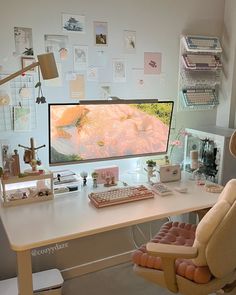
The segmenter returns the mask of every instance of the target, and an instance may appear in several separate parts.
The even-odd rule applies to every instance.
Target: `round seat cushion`
[[[156,243],[169,244],[175,245],[192,246],[195,238],[196,225],[186,224],[188,223],[173,222],[169,222],[164,224],[161,228],[159,232],[151,241]],[[176,273],[181,276],[193,281],[197,283],[208,283],[211,279],[211,274],[209,268],[206,266],[195,266],[191,259],[177,259],[175,262],[176,269]],[[147,246],[143,245],[133,253],[132,258],[133,262],[138,265],[149,268],[160,270],[162,270],[162,262],[160,257],[152,256],[147,253],[146,247]]]

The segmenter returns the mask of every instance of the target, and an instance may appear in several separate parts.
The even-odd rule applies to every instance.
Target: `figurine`
[[[115,180],[115,176],[111,173],[107,173],[106,178],[105,176],[105,181],[104,185],[105,187],[116,186],[117,184]]]
[[[86,186],[87,182],[87,179],[88,173],[84,171],[80,173],[80,175],[83,179],[83,186]]]
[[[18,176],[20,173],[20,164],[18,151],[15,148],[14,153],[12,156],[13,161],[11,169],[12,171],[12,175],[14,176]]]
[[[156,171],[154,168],[156,166],[156,162],[152,160],[148,160],[147,162],[146,160],[147,168],[148,169],[144,168],[145,171],[147,171],[148,180],[149,184],[151,182],[151,178],[157,175],[153,173]]]
[[[91,175],[93,180],[93,188],[97,188],[97,181],[98,173],[97,172],[93,172]]]
[[[104,186],[105,186],[109,187],[110,185],[110,178],[108,175],[105,179],[105,181]]]
[[[40,145],[42,146],[35,147],[35,143],[33,138],[30,138],[30,147],[25,146],[18,144],[19,147],[23,147],[25,149],[24,156],[24,162],[30,165],[32,169],[31,171],[27,171],[29,174],[30,172],[34,173],[38,171],[37,166],[40,165],[41,165],[41,161],[36,159],[36,152],[37,150],[42,148],[46,146],[44,145]]]

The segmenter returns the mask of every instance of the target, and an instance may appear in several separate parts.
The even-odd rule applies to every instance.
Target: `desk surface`
[[[6,208],[0,207],[0,213],[2,222],[8,237],[11,248],[15,251],[27,250],[38,247],[86,236],[111,230],[175,215],[210,207],[217,201],[218,194],[210,193],[206,192],[203,186],[198,186],[194,181],[188,180],[188,175],[182,175],[181,182],[168,183],[167,186],[171,188],[181,184],[188,187],[188,192],[184,194],[175,192],[171,195],[162,197],[157,195],[152,199],[123,204],[97,209],[90,202],[87,195],[90,191],[89,187],[78,192],[66,194],[56,195],[54,200]]]

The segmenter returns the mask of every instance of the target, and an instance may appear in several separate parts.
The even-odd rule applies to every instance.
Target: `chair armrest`
[[[176,258],[185,258],[187,259],[196,257],[198,252],[196,247],[191,247],[181,246],[175,245],[163,244],[159,243],[155,243],[149,242],[151,243],[147,243],[146,248],[149,255],[161,257],[162,262],[162,266],[166,285],[169,290],[174,293],[178,293],[178,288],[176,278],[175,266],[175,262]]]
[[[149,242],[148,244],[147,242],[146,248],[148,253],[153,256],[166,257],[175,259],[178,258],[183,258],[188,259],[197,257],[198,251],[196,247],[190,247],[178,245],[163,244],[159,243],[155,243]]]

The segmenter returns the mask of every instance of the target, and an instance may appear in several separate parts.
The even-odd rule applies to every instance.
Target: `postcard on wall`
[[[30,109],[29,107],[15,106],[13,108],[13,130],[16,131],[27,131],[31,130],[31,114]]]
[[[108,56],[106,51],[102,50],[97,50],[94,56],[95,58],[95,65],[98,67],[103,68],[107,66],[108,62]]]
[[[11,105],[12,103],[11,91],[12,91],[10,83],[6,83],[2,85],[1,84],[0,91],[0,107],[2,106]]]
[[[125,30],[124,33],[124,52],[127,53],[135,53],[136,51],[136,32],[134,31]]]
[[[150,92],[152,88],[153,90],[153,85],[155,85],[156,81],[156,76],[149,75],[144,75],[144,69],[142,68],[132,68],[131,74],[130,89],[132,89],[133,93],[134,96],[138,98],[149,97],[150,97]],[[155,76],[155,80],[154,82],[154,78]]]
[[[145,52],[144,55],[144,74],[149,75],[157,75],[161,73],[161,67],[162,55],[161,53],[153,52]]]
[[[93,82],[97,82],[98,80],[98,68],[94,67],[91,67],[87,69],[87,81]]]
[[[109,83],[105,84],[101,84],[100,86],[99,97],[102,99],[108,99],[111,95],[111,84]]]
[[[44,35],[45,45],[45,51],[48,52],[53,52],[56,60],[66,60],[68,57],[68,36],[64,35]]]
[[[76,80],[76,73],[71,71],[69,72],[67,72],[65,76],[66,81]]]
[[[62,15],[62,25],[63,31],[69,32],[84,33],[85,33],[85,16],[81,15],[68,14],[64,13]]]
[[[74,67],[74,71],[77,72],[82,70],[86,70],[88,65],[88,46],[83,46],[75,45],[74,47],[73,45]]]
[[[113,59],[113,82],[126,82],[126,69],[125,60],[121,59]]]
[[[32,30],[31,28],[15,27],[14,26],[14,30],[15,48],[15,53],[19,55],[23,55],[32,56],[34,55],[33,45]]]
[[[27,57],[23,56],[24,57],[21,57],[22,68],[24,68],[36,62],[35,58],[31,57]],[[36,69],[35,67],[27,71],[27,73],[35,73]]]
[[[145,86],[145,82],[144,69],[142,68],[133,68],[132,71],[132,76],[133,84],[136,89],[140,89],[139,90],[144,88]]]
[[[58,77],[53,79],[44,80],[45,86],[50,87],[61,87],[63,85],[62,76],[62,70],[61,63],[56,63],[58,72]]]
[[[84,75],[78,74],[76,74],[76,79],[74,80],[69,81],[70,98],[75,99],[84,99],[85,97],[85,80]]]
[[[108,23],[106,22],[95,21],[94,24],[94,31],[95,45],[101,46],[105,46],[108,45]]]

